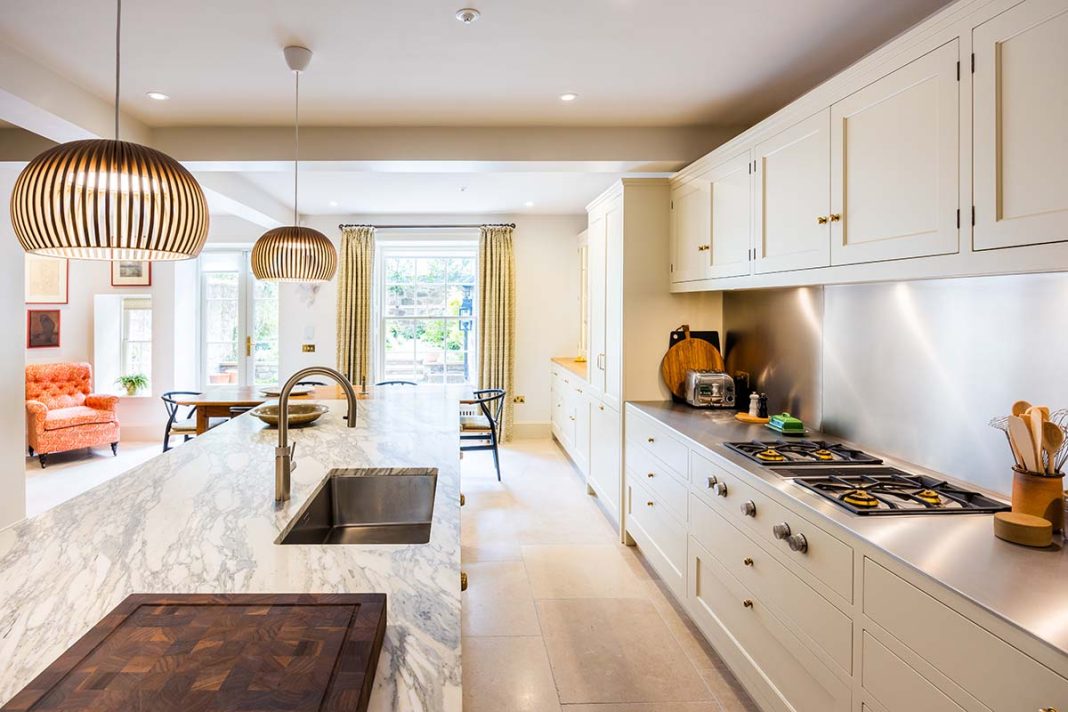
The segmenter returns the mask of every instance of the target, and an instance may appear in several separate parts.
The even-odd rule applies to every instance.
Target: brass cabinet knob
[[[603,411],[605,409],[604,405],[599,405],[599,410]]]
[[[1056,708],[1050,707],[1043,707],[1045,708],[1041,708],[1038,712],[1058,712]]]
[[[751,557],[747,557],[743,560],[743,564],[748,567],[753,567],[754,563],[753,559]]]
[[[651,473],[647,473],[647,478],[651,478],[650,479],[655,477],[655,473],[649,472]]]
[[[464,506],[466,501],[465,497],[463,493],[460,493],[459,502],[460,502],[460,506]]]
[[[756,505],[752,500],[748,500],[741,505],[740,509],[744,516],[755,517],[756,513]]]
[[[461,571],[460,578],[460,586],[461,592],[467,591],[468,586],[468,577],[466,572]]]
[[[838,222],[841,220],[842,216],[840,213],[832,213],[829,217],[831,222]]]
[[[652,501],[647,501],[646,505],[649,507],[650,507],[654,506],[654,502]]]
[[[817,223],[821,225],[825,224],[829,221],[827,216],[818,216],[817,219]]]
[[[651,437],[647,437],[647,441],[648,443],[652,443],[655,442],[655,438]]]
[[[752,609],[754,604],[753,603],[750,599],[745,599],[742,603],[745,608],[747,608]]]

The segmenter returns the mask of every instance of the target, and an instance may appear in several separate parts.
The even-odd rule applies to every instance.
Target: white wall
[[[526,395],[526,403],[515,405],[516,421],[520,434],[548,433],[550,415],[548,358],[558,355],[576,355],[579,330],[579,261],[576,236],[586,226],[586,215],[565,216],[455,215],[444,216],[374,215],[315,216],[306,219],[304,225],[320,230],[337,243],[340,223],[409,224],[469,224],[515,222],[517,324],[516,395]],[[331,282],[314,291],[306,286],[284,284],[280,293],[280,371],[284,376],[308,365],[336,366],[336,282]],[[302,353],[302,343],[315,343],[315,353]]]
[[[25,480],[24,457],[25,410],[24,363],[25,331],[24,280],[23,252],[15,237],[9,220],[4,219],[0,221],[0,272],[0,331],[8,336],[0,341],[0,439],[0,529],[23,518],[25,514]],[[22,166],[3,165],[0,169],[0,205],[7,206],[14,182]]]

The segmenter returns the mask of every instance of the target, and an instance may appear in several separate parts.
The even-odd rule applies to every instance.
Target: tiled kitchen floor
[[[462,463],[462,488],[467,500],[462,512],[462,560],[470,584],[463,596],[463,688],[465,712],[724,712],[758,710],[722,662],[678,608],[636,549],[619,544],[614,530],[561,450],[550,440],[518,440],[502,450],[502,483],[497,483],[489,453],[467,452]]]
[[[161,453],[161,444],[157,442],[130,442],[124,441],[120,443],[117,456],[113,456],[109,447],[83,449],[49,455],[47,469],[42,469],[37,458],[26,458],[26,498],[27,516],[32,517],[56,506],[123,473]]]

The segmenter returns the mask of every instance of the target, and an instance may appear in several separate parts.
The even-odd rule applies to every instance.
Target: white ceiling
[[[124,6],[123,109],[150,125],[280,125],[292,121],[292,76],[283,63],[281,46],[302,42],[316,52],[302,83],[304,122],[321,125],[554,125],[653,126],[750,123],[768,114],[946,3],[942,0],[453,0],[440,0],[137,0]],[[106,100],[113,95],[114,0],[3,0],[0,39]],[[463,27],[453,13],[469,1],[483,12],[481,22]],[[144,96],[149,89],[166,92],[172,100],[157,103]],[[579,100],[566,105],[556,98],[564,91],[578,92]]]
[[[575,214],[583,212],[586,204],[625,173],[619,172],[513,171],[482,171],[466,173],[422,172],[322,172],[302,170],[300,181],[300,213],[310,215],[345,214]],[[293,178],[291,172],[242,172],[242,176],[282,203],[291,206],[293,198]]]

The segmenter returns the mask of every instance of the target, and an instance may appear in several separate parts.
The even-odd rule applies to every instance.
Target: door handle
[[[817,223],[821,225],[826,224],[828,223],[828,219],[830,219],[826,216],[818,216],[817,219]]]
[[[246,356],[252,356],[252,337],[247,335],[246,340]]]
[[[830,221],[833,222],[839,222],[843,216],[839,213],[832,213],[829,217]]]

